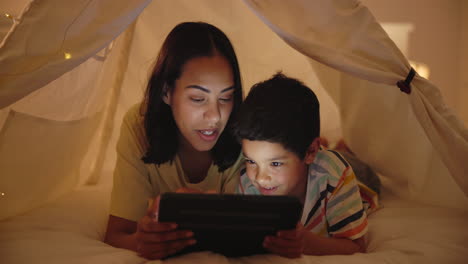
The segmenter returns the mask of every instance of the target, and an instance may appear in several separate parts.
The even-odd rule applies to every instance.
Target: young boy
[[[335,151],[322,149],[320,145],[320,124],[319,103],[314,93],[301,82],[278,73],[270,79],[254,85],[241,107],[235,126],[235,134],[241,142],[246,165],[246,173],[242,175],[237,192],[245,194],[282,195],[295,196],[304,204],[302,218],[296,229],[281,231],[275,236],[265,237],[264,247],[272,253],[291,258],[299,257],[303,254],[312,255],[350,254],[358,252],[365,252],[366,246],[364,236],[367,231],[367,217],[357,180],[349,163]]]

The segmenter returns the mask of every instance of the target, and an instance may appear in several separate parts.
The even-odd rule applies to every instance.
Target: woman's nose
[[[221,117],[220,109],[219,108],[218,104],[215,103],[208,105],[203,117],[211,123],[209,124],[213,124],[213,125],[218,123]]]

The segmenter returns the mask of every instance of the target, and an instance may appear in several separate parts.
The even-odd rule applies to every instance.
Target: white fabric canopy
[[[288,3],[286,10],[283,2],[271,0],[245,0],[255,13],[273,30],[290,45],[305,55],[324,64],[366,80],[389,85],[395,85],[400,80],[405,80],[411,68],[410,64],[374,18],[367,8],[358,1],[315,1],[299,0]],[[455,180],[467,196],[468,194],[468,165],[466,161],[468,157],[468,131],[463,124],[444,103],[438,89],[428,81],[420,76],[416,76],[412,83],[412,91],[409,98],[414,113],[432,144]],[[407,131],[400,131],[402,138],[406,135]]]
[[[437,146],[437,140],[466,140],[456,125],[459,121],[448,110],[440,97],[438,89],[419,77],[414,81],[411,95],[400,92],[394,82],[405,78],[410,66],[366,8],[356,1],[289,0],[285,1],[179,0],[135,1],[109,0],[0,0],[0,12],[5,2],[15,4],[29,2],[23,12],[11,12],[13,19],[0,20],[0,39],[5,32],[5,21],[17,21],[0,48],[0,194],[0,263],[16,264],[31,263],[168,263],[282,263],[286,264],[341,263],[466,263],[468,232],[465,227],[468,217],[468,198],[454,179],[461,176],[452,170],[444,159],[455,157],[452,165],[463,171],[464,144]],[[304,81],[318,96],[321,106],[322,134],[333,142],[343,136],[356,154],[378,172],[383,182],[381,201],[383,208],[370,215],[367,253],[348,256],[304,256],[298,259],[288,259],[272,255],[263,255],[232,259],[206,251],[160,261],[147,261],[132,251],[112,247],[102,242],[106,227],[115,155],[115,144],[124,112],[132,105],[142,99],[149,71],[165,36],[179,22],[201,20],[214,24],[224,31],[232,41],[239,59],[243,84],[246,94],[252,84],[269,77],[278,70]],[[428,132],[427,122],[422,122],[419,105],[436,131],[435,136]],[[68,43],[76,42],[72,49],[56,49],[59,38]],[[76,25],[69,35],[63,25]],[[438,125],[453,132],[445,134]],[[3,73],[18,73],[14,78]],[[447,150],[452,157],[442,157]],[[415,104],[419,99],[424,105]]]
[[[47,0],[45,1],[31,1],[25,8],[20,17],[16,18],[16,22],[0,45],[0,109],[11,104],[69,71],[105,47],[129,26],[151,0],[117,1],[108,0],[92,1],[73,1]]]
[[[0,207],[9,208],[0,212],[0,219],[18,214],[69,191],[76,185],[99,182],[102,170],[112,170],[114,150],[111,137],[115,139],[122,114],[130,105],[141,99],[149,69],[163,38],[176,23],[191,20],[200,20],[196,14],[189,15],[194,1],[156,1],[144,9],[151,1],[70,1],[44,0],[30,2],[0,45],[0,160],[1,167],[0,192],[5,193],[0,200]],[[276,71],[283,69],[286,74],[302,79],[318,93],[324,116],[324,134],[339,137],[338,126],[354,151],[380,173],[387,184],[394,186],[395,191],[414,199],[446,206],[467,207],[468,183],[466,179],[468,150],[468,137],[466,128],[443,102],[438,89],[426,80],[418,76],[413,80],[411,95],[401,93],[395,85],[397,81],[405,79],[410,67],[406,59],[375,20],[366,7],[354,0],[340,1],[286,1],[244,1],[261,20],[241,9],[237,1],[204,1],[211,5],[199,5],[197,9],[208,15],[212,6],[225,12],[203,18],[221,28],[232,40],[239,57],[245,90],[252,84],[270,76]],[[35,185],[29,185],[27,200],[21,191],[27,183],[35,182],[43,188],[38,193]],[[233,11],[245,13],[245,17],[234,22]],[[30,166],[44,163],[66,164],[62,166]],[[335,102],[320,90],[319,80]],[[23,155],[22,151],[12,153],[10,149],[22,149],[32,155]],[[61,144],[60,140],[75,142],[75,144]],[[171,10],[170,5],[176,5],[179,12]],[[65,162],[69,152],[73,152],[72,158]],[[71,131],[95,131],[74,134]],[[286,42],[281,42],[271,29]],[[334,103],[339,107],[340,120]],[[15,133],[20,128],[26,133]],[[138,21],[128,27],[139,16]]]

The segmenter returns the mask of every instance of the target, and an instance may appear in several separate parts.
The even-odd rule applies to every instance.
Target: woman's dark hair
[[[234,50],[227,36],[219,29],[212,25],[201,22],[186,22],[177,25],[167,36],[161,48],[146,90],[145,98],[141,110],[144,115],[144,125],[149,148],[142,160],[146,163],[154,163],[158,165],[174,160],[179,146],[178,131],[171,108],[163,102],[163,96],[165,92],[170,92],[174,89],[176,80],[181,76],[184,64],[190,60],[197,57],[213,56],[219,54],[225,57],[229,62],[232,68],[234,80],[234,105],[229,119],[223,132],[211,152],[215,164],[223,171],[235,163],[240,152],[240,146],[230,130],[232,118],[238,110],[243,98],[239,66]]]
[[[277,73],[272,78],[254,85],[243,103],[234,123],[234,133],[239,141],[243,139],[262,141],[281,144],[284,148],[296,154],[299,158],[303,159],[308,148],[315,138],[319,137],[320,133],[320,123],[319,102],[314,92],[301,82],[295,79],[287,77],[281,73]]]

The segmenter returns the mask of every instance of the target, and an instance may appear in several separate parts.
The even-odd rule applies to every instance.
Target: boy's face
[[[315,157],[316,152],[315,148],[311,148],[316,142],[312,143],[304,159],[300,159],[296,154],[284,148],[281,144],[264,141],[252,141],[244,139],[242,142],[242,147],[246,165],[247,175],[259,191],[264,195],[290,195],[298,197],[302,201],[304,200],[306,187],[307,183],[308,165],[312,163]]]

